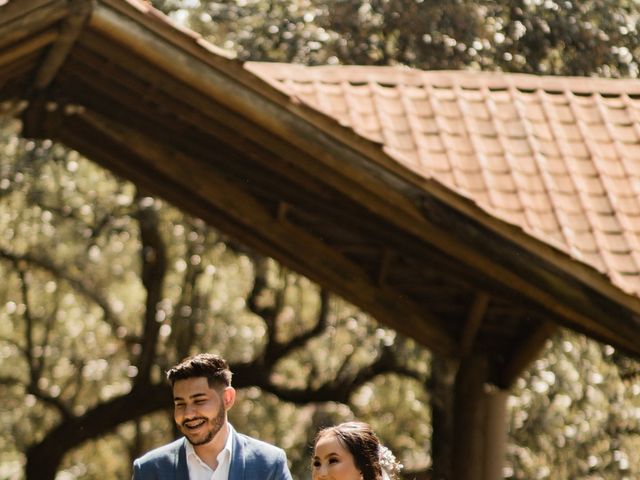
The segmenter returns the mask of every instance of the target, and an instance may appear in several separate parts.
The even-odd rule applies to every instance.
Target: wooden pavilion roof
[[[640,81],[463,72],[427,72],[390,67],[304,66],[239,62],[139,0],[6,0],[0,8],[0,112],[22,117],[25,136],[55,139],[327,287],[440,354],[461,357],[475,351],[490,356],[493,382],[507,386],[533,357],[557,325],[569,327],[635,355],[640,355]]]

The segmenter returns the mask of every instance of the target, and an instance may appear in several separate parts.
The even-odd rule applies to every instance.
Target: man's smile
[[[207,419],[198,418],[200,419],[196,419],[183,422],[183,426],[188,429],[191,430],[195,430],[199,428],[207,423]]]

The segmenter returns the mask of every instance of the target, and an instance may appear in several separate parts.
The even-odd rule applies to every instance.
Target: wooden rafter
[[[58,38],[48,52],[46,57],[40,66],[33,83],[34,90],[44,90],[51,82],[69,54],[92,10],[92,3],[85,0],[69,0],[69,14],[63,21]]]
[[[536,329],[529,335],[525,339],[521,344],[515,345],[514,350],[511,355],[507,360],[503,369],[495,383],[502,388],[509,388],[533,360],[538,357],[546,342],[557,330],[557,325],[549,321],[542,321]]]
[[[464,357],[468,356],[471,352],[478,332],[479,331],[490,301],[490,297],[486,292],[478,291],[475,295],[466,320],[462,329],[462,334],[460,340],[460,348],[461,356]]]

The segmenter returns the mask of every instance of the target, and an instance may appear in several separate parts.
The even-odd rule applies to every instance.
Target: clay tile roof
[[[369,140],[380,143],[388,155],[418,175],[435,179],[474,202],[486,211],[606,274],[615,285],[630,293],[640,294],[640,81],[547,77],[469,72],[427,72],[395,67],[366,67],[344,66],[303,67],[298,65],[248,63],[245,67],[295,99],[319,110]]]

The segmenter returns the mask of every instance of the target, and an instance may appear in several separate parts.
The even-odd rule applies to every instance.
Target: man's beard
[[[205,417],[197,417],[206,421],[206,425],[210,427],[204,438],[197,440],[190,438],[189,429],[185,425],[186,421],[182,422],[181,429],[187,439],[192,445],[197,446],[206,444],[210,442],[220,430],[224,424],[225,420],[225,411],[223,406],[221,405],[217,415],[210,420]],[[188,421],[192,421],[196,419],[188,419]]]

